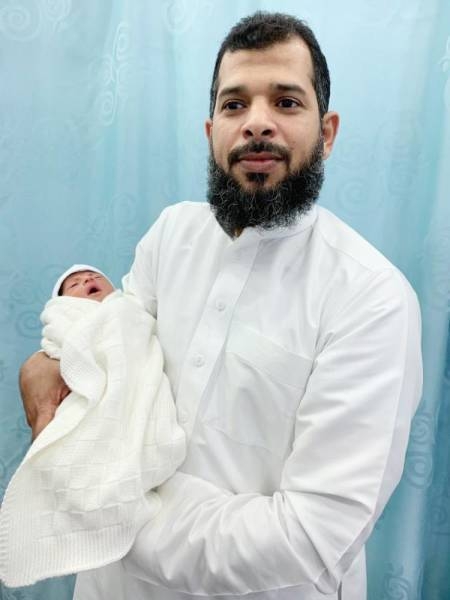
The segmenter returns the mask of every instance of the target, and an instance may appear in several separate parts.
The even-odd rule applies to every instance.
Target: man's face
[[[225,172],[230,174],[247,192],[262,188],[272,188],[290,174],[298,170],[309,161],[320,137],[321,123],[315,91],[313,85],[313,68],[309,48],[299,37],[259,50],[245,50],[225,53],[219,70],[217,96],[213,119],[205,125],[215,161]],[[255,142],[265,142],[272,150],[256,152],[252,150]],[[331,149],[324,143],[324,159]]]
[[[61,294],[64,296],[70,296],[80,298],[87,298],[93,300],[101,301],[108,295],[115,290],[109,280],[99,273],[91,271],[81,271],[69,275],[64,281],[61,288]]]

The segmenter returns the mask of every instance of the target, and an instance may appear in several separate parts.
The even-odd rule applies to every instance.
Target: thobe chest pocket
[[[234,322],[229,334],[215,384],[215,389],[211,396],[203,417],[204,423],[224,433],[230,441],[249,446],[261,447],[281,458],[289,455],[294,434],[295,414],[304,392],[312,366],[312,360],[290,352],[266,337],[238,322]]]

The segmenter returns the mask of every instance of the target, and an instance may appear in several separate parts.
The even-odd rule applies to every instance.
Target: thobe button
[[[204,365],[205,364],[205,360],[203,356],[201,355],[197,355],[194,360],[194,362],[195,366],[200,367]]]
[[[221,300],[217,300],[215,305],[217,310],[219,311],[223,311],[226,307],[226,306],[225,302]]]
[[[186,410],[184,409],[179,409],[178,414],[179,422],[182,423],[187,423],[189,416]]]

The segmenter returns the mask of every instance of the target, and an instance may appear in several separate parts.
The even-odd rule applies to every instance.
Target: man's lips
[[[248,153],[243,155],[239,158],[238,162],[244,170],[251,172],[259,172],[264,173],[269,172],[275,168],[279,162],[284,161],[280,156],[272,153],[264,152],[259,153]]]

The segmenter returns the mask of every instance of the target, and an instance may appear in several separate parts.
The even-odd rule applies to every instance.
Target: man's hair
[[[217,93],[219,69],[224,55],[227,51],[232,52],[242,50],[265,49],[277,43],[286,41],[296,36],[302,39],[308,47],[311,55],[313,67],[313,83],[321,117],[327,112],[330,94],[330,78],[327,63],[314,34],[304,21],[287,14],[259,11],[240,20],[230,31],[223,41],[216,58],[210,92],[210,117],[213,117]]]

